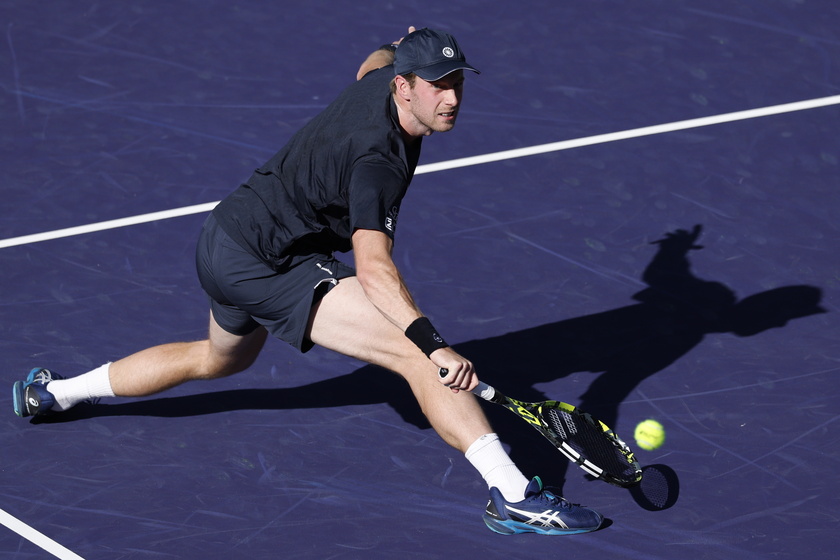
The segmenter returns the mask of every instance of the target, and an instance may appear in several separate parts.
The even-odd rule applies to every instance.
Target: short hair
[[[409,84],[409,86],[413,89],[416,81],[417,75],[413,73],[408,73],[403,76]],[[390,90],[392,94],[396,93],[395,77],[390,84]]]

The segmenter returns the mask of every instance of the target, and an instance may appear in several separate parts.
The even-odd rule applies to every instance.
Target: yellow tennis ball
[[[634,433],[634,438],[639,448],[649,451],[655,450],[662,446],[665,440],[665,431],[663,426],[657,421],[650,418],[639,423],[636,427]]]

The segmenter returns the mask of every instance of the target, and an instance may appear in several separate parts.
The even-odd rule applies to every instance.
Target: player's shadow
[[[639,303],[600,313],[561,321],[486,339],[471,341],[458,346],[459,351],[473,358],[483,378],[519,400],[536,401],[559,397],[543,395],[533,385],[556,380],[577,372],[591,372],[599,374],[581,396],[578,406],[611,426],[616,424],[618,406],[642,381],[666,368],[695,347],[710,333],[731,333],[743,337],[752,336],[773,328],[784,327],[790,320],[826,312],[820,305],[822,294],[819,288],[803,285],[780,287],[749,296],[739,301],[732,290],[721,283],[694,277],[687,255],[690,251],[704,248],[696,244],[701,232],[700,225],[691,231],[678,230],[655,242],[659,249],[642,275],[647,287],[631,297]]]
[[[788,286],[770,290],[738,300],[732,290],[720,283],[694,277],[687,254],[701,248],[696,243],[701,231],[699,225],[691,231],[678,230],[657,241],[658,251],[642,276],[648,287],[632,296],[637,303],[625,307],[456,345],[457,350],[474,361],[482,378],[516,399],[534,401],[572,396],[546,396],[533,387],[537,384],[552,381],[581,371],[598,374],[576,405],[614,427],[619,404],[644,380],[666,368],[699,344],[707,334],[728,332],[740,336],[751,336],[782,325],[793,319],[824,312],[820,306],[821,290],[808,285]],[[114,404],[80,405],[65,413],[36,420],[40,422],[60,422],[100,416],[131,415],[178,417],[251,409],[320,408],[387,403],[400,413],[405,421],[424,429],[430,427],[403,380],[376,367],[366,366],[349,374],[294,388],[232,390]],[[502,408],[490,404],[485,409],[503,440],[512,444],[512,457],[527,475],[544,473],[547,465],[560,465],[548,479],[563,479],[565,461],[558,461],[556,451],[534,430]]]
[[[693,230],[678,230],[655,242],[658,251],[643,273],[646,288],[632,296],[636,304],[459,345],[459,351],[473,358],[483,379],[519,400],[574,399],[575,395],[544,395],[533,386],[580,372],[592,372],[598,374],[575,405],[611,426],[616,426],[619,406],[644,380],[664,370],[695,347],[710,333],[731,333],[743,337],[752,336],[773,328],[784,327],[790,320],[825,312],[820,305],[822,294],[819,288],[803,285],[776,288],[738,300],[733,291],[722,283],[700,279],[693,275],[688,257],[689,251],[703,249],[697,243],[702,228],[696,225]],[[512,455],[519,465],[539,472],[539,464],[548,457],[533,457],[533,450],[547,448],[523,446],[514,449]],[[515,442],[527,436],[528,426],[521,422]],[[562,475],[566,465],[562,463],[554,475]],[[534,430],[533,439],[541,438]],[[513,425],[496,422],[496,426]]]

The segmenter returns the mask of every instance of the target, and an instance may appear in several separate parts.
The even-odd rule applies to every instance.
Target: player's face
[[[435,132],[445,132],[450,130],[454,127],[461,102],[463,92],[464,78],[463,71],[459,70],[447,75],[437,81],[429,82],[418,77],[411,92],[410,109],[417,126],[416,135],[429,135]]]

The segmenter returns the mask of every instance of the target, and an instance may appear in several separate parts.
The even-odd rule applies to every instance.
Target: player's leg
[[[356,277],[348,277],[341,280],[314,308],[310,320],[309,337],[317,344],[399,373],[406,379],[432,426],[447,443],[463,452],[484,478],[490,488],[491,499],[484,516],[485,524],[495,532],[506,534],[529,532],[560,535],[592,531],[599,527],[603,519],[597,512],[570,503],[544,488],[538,477],[529,482],[510,459],[492,430],[475,396],[465,391],[453,393],[439,382],[435,366],[405,336],[403,332],[391,323],[368,301]]]
[[[190,380],[219,378],[243,370],[251,365],[265,342],[267,333],[249,314],[232,303],[226,292],[234,285],[249,284],[249,280],[259,281],[265,267],[231,241],[210,215],[206,221],[196,247],[196,265],[200,283],[210,297],[211,310],[207,339],[198,341],[173,343],[155,346],[73,378],[61,379],[48,370],[37,368],[32,370],[26,380],[15,383],[13,390],[15,410],[20,416],[30,416],[49,410],[65,410],[88,398],[114,396],[137,397],[160,392]]]
[[[406,379],[423,411],[434,428],[447,443],[464,453],[475,440],[493,431],[474,395],[464,391],[453,393],[439,382],[434,364],[369,302],[356,277],[343,279],[323,297],[313,310],[310,322],[309,338],[318,345],[398,373]]]
[[[128,397],[145,396],[163,391],[188,381],[219,378],[247,369],[257,357],[266,339],[267,331],[261,327],[244,336],[232,334],[219,326],[211,312],[208,339],[199,341],[165,344],[144,350],[112,363],[110,367],[110,381],[115,395]]]
[[[191,342],[165,344],[143,350],[113,363],[109,363],[76,377],[64,378],[44,368],[34,368],[25,381],[15,383],[13,390],[15,411],[20,416],[34,416],[51,410],[58,411],[66,410],[87,399],[118,396],[131,397],[151,395],[191,380],[218,378],[244,370],[253,363],[265,342],[267,333],[261,326],[247,334],[235,335],[220,327],[211,312],[208,339]]]

